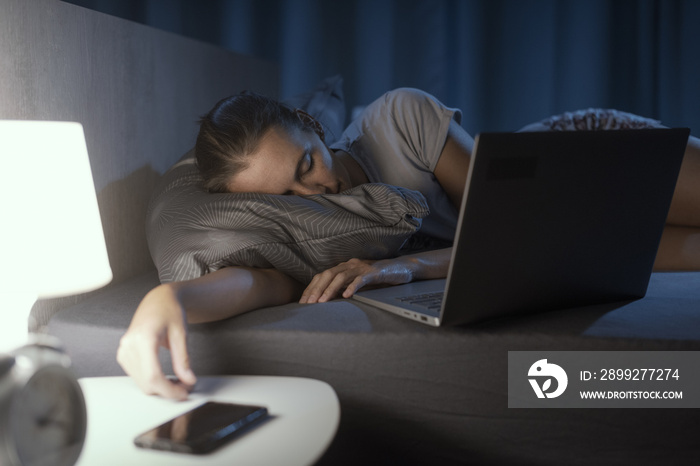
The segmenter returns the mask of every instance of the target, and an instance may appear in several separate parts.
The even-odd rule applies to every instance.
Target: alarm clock
[[[0,355],[0,465],[23,466],[73,466],[80,456],[86,435],[87,421],[86,405],[82,391],[72,370],[69,357],[63,352],[57,339],[46,335],[33,335],[29,343],[8,354]]]

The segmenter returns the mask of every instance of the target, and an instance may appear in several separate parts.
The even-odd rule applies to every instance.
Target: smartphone
[[[216,402],[207,402],[138,436],[133,440],[137,447],[175,452],[195,454],[206,454],[239,436],[267,418],[268,414],[267,407]]]

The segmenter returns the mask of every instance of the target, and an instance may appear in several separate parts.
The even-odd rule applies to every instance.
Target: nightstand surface
[[[187,401],[175,402],[157,397],[144,395],[129,377],[101,377],[80,379],[88,410],[88,433],[78,466],[111,465],[224,465],[238,464],[245,465],[311,465],[322,455],[333,439],[340,419],[339,402],[333,389],[324,382],[307,378],[260,376],[227,376],[223,377],[199,377],[195,390]],[[210,454],[194,455],[148,450],[136,447],[132,440],[138,435],[208,400],[260,405],[268,407],[270,419],[256,428]]]

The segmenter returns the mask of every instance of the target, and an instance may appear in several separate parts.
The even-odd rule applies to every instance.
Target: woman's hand
[[[319,303],[326,302],[339,296],[350,298],[363,286],[380,284],[393,285],[406,283],[420,279],[442,278],[446,276],[451,254],[451,248],[445,249],[377,261],[356,259],[351,259],[314,276],[312,280],[302,294],[299,303]]]
[[[400,284],[410,282],[414,275],[408,266],[396,260],[383,260],[377,261],[352,259],[316,275],[302,294],[300,303],[309,303],[326,302],[336,297],[341,291],[344,298],[349,298],[358,290],[364,286],[372,284]]]
[[[157,287],[149,292],[140,304],[125,335],[121,338],[117,356],[117,360],[126,373],[132,377],[141,390],[150,395],[159,395],[166,398],[184,400],[196,382],[196,378],[190,367],[186,339],[187,330],[185,312],[173,285],[167,284]],[[174,373],[179,380],[178,382],[168,379],[163,372],[159,362],[158,353],[160,347],[170,349]]]
[[[160,285],[149,292],[140,303],[127,331],[121,340],[117,355],[118,363],[145,393],[180,400],[185,399],[197,380],[190,367],[186,338],[187,334],[187,323],[198,323],[222,320],[259,308],[284,304],[297,300],[301,292],[302,284],[274,269],[261,269],[242,267],[227,267],[191,280]],[[158,353],[161,346],[170,350],[174,374],[180,381],[174,382],[165,376],[159,362]]]

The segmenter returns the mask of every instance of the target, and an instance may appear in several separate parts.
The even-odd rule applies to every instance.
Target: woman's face
[[[274,126],[264,134],[255,152],[249,154],[249,165],[230,179],[227,186],[229,192],[252,192],[270,194],[308,195],[315,194],[336,194],[352,187],[350,177],[345,167],[327,147],[316,133],[295,129],[290,131]]]

